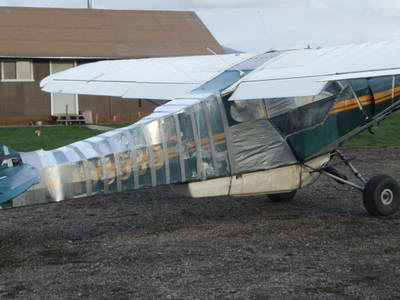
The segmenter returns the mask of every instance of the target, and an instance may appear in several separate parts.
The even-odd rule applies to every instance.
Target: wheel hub
[[[394,196],[393,191],[390,189],[386,189],[382,191],[381,196],[381,200],[384,205],[389,205],[393,202]]]

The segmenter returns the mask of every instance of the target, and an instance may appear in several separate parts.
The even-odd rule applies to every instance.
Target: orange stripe
[[[329,114],[333,114],[358,108],[357,100],[355,98],[351,98],[349,99],[343,100],[335,104],[335,106],[334,106]],[[377,104],[390,100],[392,100],[392,89],[389,89],[389,90],[382,92],[374,94],[375,99],[375,104]],[[373,99],[372,97],[367,95],[368,96],[364,96],[360,97],[360,101],[363,107],[374,103]],[[400,88],[396,88],[395,91],[395,98],[400,92]]]

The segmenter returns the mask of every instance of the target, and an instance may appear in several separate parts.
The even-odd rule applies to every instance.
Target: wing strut
[[[360,100],[354,89],[352,84],[350,83],[352,82],[349,82],[349,86],[355,98],[360,110],[363,114],[364,115],[366,120],[370,119],[369,118],[368,114],[367,114],[363,108]],[[373,94],[372,95],[373,97]]]

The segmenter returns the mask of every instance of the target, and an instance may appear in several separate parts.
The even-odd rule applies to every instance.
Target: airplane
[[[272,201],[288,201],[295,197],[296,191],[312,183],[322,175],[326,176],[341,184],[349,185],[362,193],[364,206],[371,216],[388,216],[397,212],[400,205],[400,188],[396,180],[385,174],[366,179],[339,149],[345,141],[381,122],[400,107],[400,40],[393,40],[313,49],[309,48],[251,54],[238,54],[103,61],[86,64],[49,76],[40,83],[45,92],[110,96],[134,99],[164,100],[169,101],[156,108],[154,112],[128,127],[117,129],[50,151],[16,152],[3,145],[0,149],[0,205],[5,208],[52,202],[163,185],[170,185],[177,194],[192,197],[268,195]],[[356,179],[351,180],[337,168],[338,162],[349,169]]]

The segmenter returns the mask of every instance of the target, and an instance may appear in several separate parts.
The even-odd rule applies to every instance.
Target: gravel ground
[[[316,184],[300,191],[291,203],[274,203],[264,197],[187,199],[175,197],[167,187],[70,201],[64,203],[0,211],[0,298],[39,299],[130,299],[134,298],[201,299],[224,298],[251,299],[355,299],[400,299],[400,215],[384,218],[373,218],[366,215],[359,192],[322,178]],[[345,151],[357,157],[356,165],[367,175],[386,173],[400,180],[400,149],[379,149],[359,150]]]

